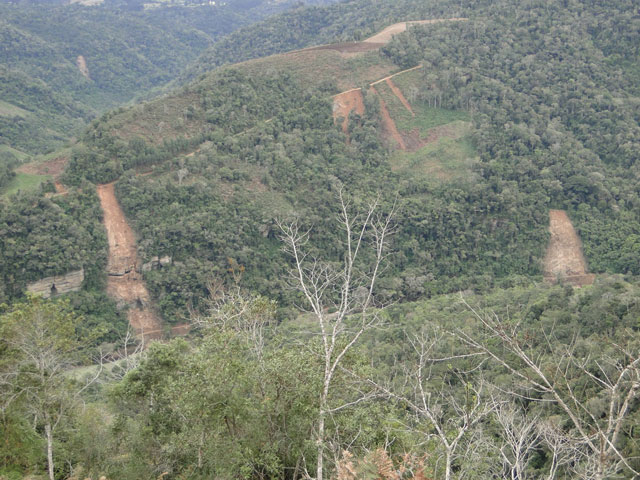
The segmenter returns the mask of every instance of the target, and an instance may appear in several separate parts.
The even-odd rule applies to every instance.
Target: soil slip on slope
[[[162,323],[150,307],[150,297],[140,273],[137,272],[137,258],[136,241],[134,233],[128,224],[121,208],[115,196],[114,183],[97,186],[97,191],[104,214],[104,224],[107,232],[109,251],[107,271],[108,275],[107,293],[121,305],[125,305],[129,307],[127,314],[129,322],[136,334],[144,340],[161,338],[163,333]]]
[[[352,111],[359,115],[363,115],[365,111],[363,95],[361,89],[357,88],[339,94],[334,96],[333,113],[334,122],[341,118],[343,119],[342,126],[342,130],[346,135],[348,132],[348,126],[349,116]]]
[[[546,281],[555,283],[558,279],[576,286],[590,285],[594,282],[595,275],[587,273],[587,265],[583,255],[581,242],[572,224],[565,211],[559,210],[550,210],[550,229],[551,236],[544,262],[544,276]]]

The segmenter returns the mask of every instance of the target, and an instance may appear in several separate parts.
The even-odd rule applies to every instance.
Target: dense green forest
[[[181,75],[182,86],[157,98],[102,114],[79,136],[62,180],[70,191],[61,195],[47,182],[36,192],[0,199],[0,381],[0,477],[21,479],[30,474],[59,478],[276,479],[559,479],[608,480],[640,476],[638,417],[640,402],[640,84],[638,80],[640,17],[633,1],[526,1],[396,2],[355,0],[325,7],[303,6],[233,33],[218,42]],[[154,307],[168,324],[191,323],[193,332],[186,338],[143,345],[126,337],[126,310],[105,295],[107,246],[95,185],[114,181],[117,197],[137,236],[137,250]],[[565,209],[578,231],[595,284],[579,288],[542,282],[550,209]],[[398,20],[465,17],[466,21],[413,26],[380,49],[330,66],[320,53],[294,71],[282,56],[236,65],[227,64],[330,41],[358,41]],[[440,142],[437,150],[400,151],[390,139],[385,115],[397,116],[388,85],[368,85],[384,75],[415,67],[411,75],[395,79],[414,106],[413,116],[396,117],[399,128],[441,132],[465,124],[463,138]],[[22,295],[27,282],[84,266],[86,281],[82,291],[49,301]],[[350,115],[345,134],[332,116],[341,71],[352,73],[363,94],[365,113]],[[10,181],[13,155],[0,161],[0,183]],[[437,175],[425,165],[445,162],[456,175]],[[44,112],[65,100],[39,94]],[[373,79],[361,73],[383,72]]]

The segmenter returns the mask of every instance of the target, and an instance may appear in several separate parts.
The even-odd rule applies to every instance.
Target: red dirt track
[[[415,116],[411,106],[407,100],[404,96],[402,92],[393,82],[391,77],[386,78],[386,82],[389,87],[394,94],[401,102],[408,111],[414,116]]]
[[[544,277],[547,282],[554,283],[559,280],[575,286],[591,285],[595,279],[595,275],[587,273],[587,265],[583,254],[581,241],[565,211],[559,210],[550,210],[550,229],[551,236],[544,261]]]

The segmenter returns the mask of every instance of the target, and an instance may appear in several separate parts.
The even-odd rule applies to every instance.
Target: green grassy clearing
[[[2,197],[6,198],[20,191],[26,192],[35,190],[43,182],[52,178],[48,175],[37,175],[18,172],[15,177],[0,193]]]
[[[421,134],[425,134],[432,128],[458,121],[470,121],[470,116],[467,112],[463,111],[429,107],[427,104],[420,102],[414,102],[411,104],[414,115],[409,112],[385,82],[375,85],[376,90],[382,97],[386,104],[390,114],[396,123],[398,130],[408,132],[417,128]],[[393,82],[403,93],[406,99],[410,97],[407,93],[411,85],[404,81],[403,88],[398,85],[396,79],[416,73],[415,71],[392,78]]]
[[[471,120],[468,113],[463,111],[452,110],[437,108],[432,108],[422,104],[412,105],[416,117],[412,117],[408,111],[406,111],[396,119],[396,124],[399,130],[404,131],[410,131],[417,127],[421,133],[426,133],[429,129],[459,121],[467,122]]]
[[[381,95],[399,131],[404,132],[419,131],[422,138],[434,138],[431,142],[415,152],[395,151],[390,160],[392,170],[402,174],[423,176],[438,181],[457,181],[469,179],[471,167],[478,159],[471,140],[471,129],[470,116],[467,112],[440,108],[433,108],[421,102],[410,102],[414,115],[409,112],[386,83],[382,82],[375,86],[377,92]],[[403,93],[406,99],[411,99],[410,90],[421,78],[421,71],[414,71],[393,77],[393,82]]]
[[[22,118],[26,118],[29,114],[29,112],[25,110],[10,103],[0,100],[0,116],[9,117],[15,117],[17,116]]]
[[[23,161],[29,158],[29,155],[26,153],[11,147],[8,145],[0,145],[0,153],[6,152],[10,153],[16,157],[21,161]]]
[[[392,170],[401,174],[407,174],[413,176],[419,175],[439,181],[465,180],[469,178],[473,164],[477,161],[477,155],[472,143],[469,133],[470,127],[467,122],[457,122],[449,126],[453,129],[451,135],[440,138],[436,141],[425,146],[415,152],[409,152],[395,151],[390,160]]]

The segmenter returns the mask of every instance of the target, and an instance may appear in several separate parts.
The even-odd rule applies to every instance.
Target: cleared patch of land
[[[340,90],[344,91],[358,87],[380,77],[388,75],[397,70],[396,66],[388,59],[380,55],[377,46],[374,50],[366,49],[354,56],[334,48],[330,45],[292,52],[249,61],[235,65],[228,68],[236,68],[254,75],[269,73],[286,72],[301,80],[302,85],[317,85],[328,82],[335,82]]]
[[[471,139],[472,126],[469,114],[465,111],[431,107],[424,100],[417,97],[418,87],[422,80],[422,67],[418,66],[390,76],[374,82],[374,90],[381,98],[382,111],[383,135],[393,139],[400,147],[390,158],[391,168],[396,172],[422,176],[439,181],[467,180],[472,176],[471,168],[478,159]],[[403,142],[397,141],[399,135]]]
[[[221,69],[236,69],[252,75],[271,75],[281,72],[286,73],[300,80],[301,85],[315,86],[325,83],[335,83],[340,92],[360,87],[378,79],[384,80],[398,69],[388,58],[382,56],[378,50],[396,33],[406,30],[407,25],[436,23],[446,21],[459,21],[465,19],[453,18],[403,22],[391,26],[364,42],[350,42],[317,46],[244,62],[224,67]],[[195,137],[207,128],[200,110],[201,103],[197,86],[129,109],[111,119],[108,128],[112,134],[125,140],[140,137],[153,144],[161,144],[164,140]],[[215,70],[204,79],[202,85],[206,88],[206,82],[214,82],[217,74]],[[189,108],[197,113],[194,115],[184,115]]]
[[[415,115],[411,106],[400,89],[395,86],[391,77],[386,79],[387,85],[400,101],[413,117]]]
[[[395,123],[390,114],[385,101],[378,93],[375,87],[371,87],[372,92],[379,95],[381,119],[382,123],[383,135],[388,139],[392,139],[398,146],[403,151],[407,149],[403,137],[398,130]]]
[[[43,160],[38,160],[28,163],[22,165],[16,169],[16,172],[37,175],[47,175],[57,179],[63,172],[69,160],[69,156],[63,152],[62,152],[53,158]]]
[[[587,264],[582,251],[582,244],[566,212],[561,210],[550,210],[549,214],[550,218],[549,230],[551,235],[544,262],[544,276],[546,281],[553,283],[561,281],[577,286],[591,285],[595,279],[595,275],[588,273]]]
[[[467,122],[454,122],[443,126],[433,128],[427,136],[431,140],[420,148],[412,152],[408,151],[397,151],[392,154],[390,160],[392,171],[413,176],[419,176],[439,181],[467,180],[471,173],[471,168],[477,160],[476,153],[470,138],[471,123]]]
[[[25,192],[32,191],[38,188],[40,184],[52,178],[51,176],[17,172],[16,175],[10,183],[3,188],[2,195],[4,197],[8,197],[20,191]]]

